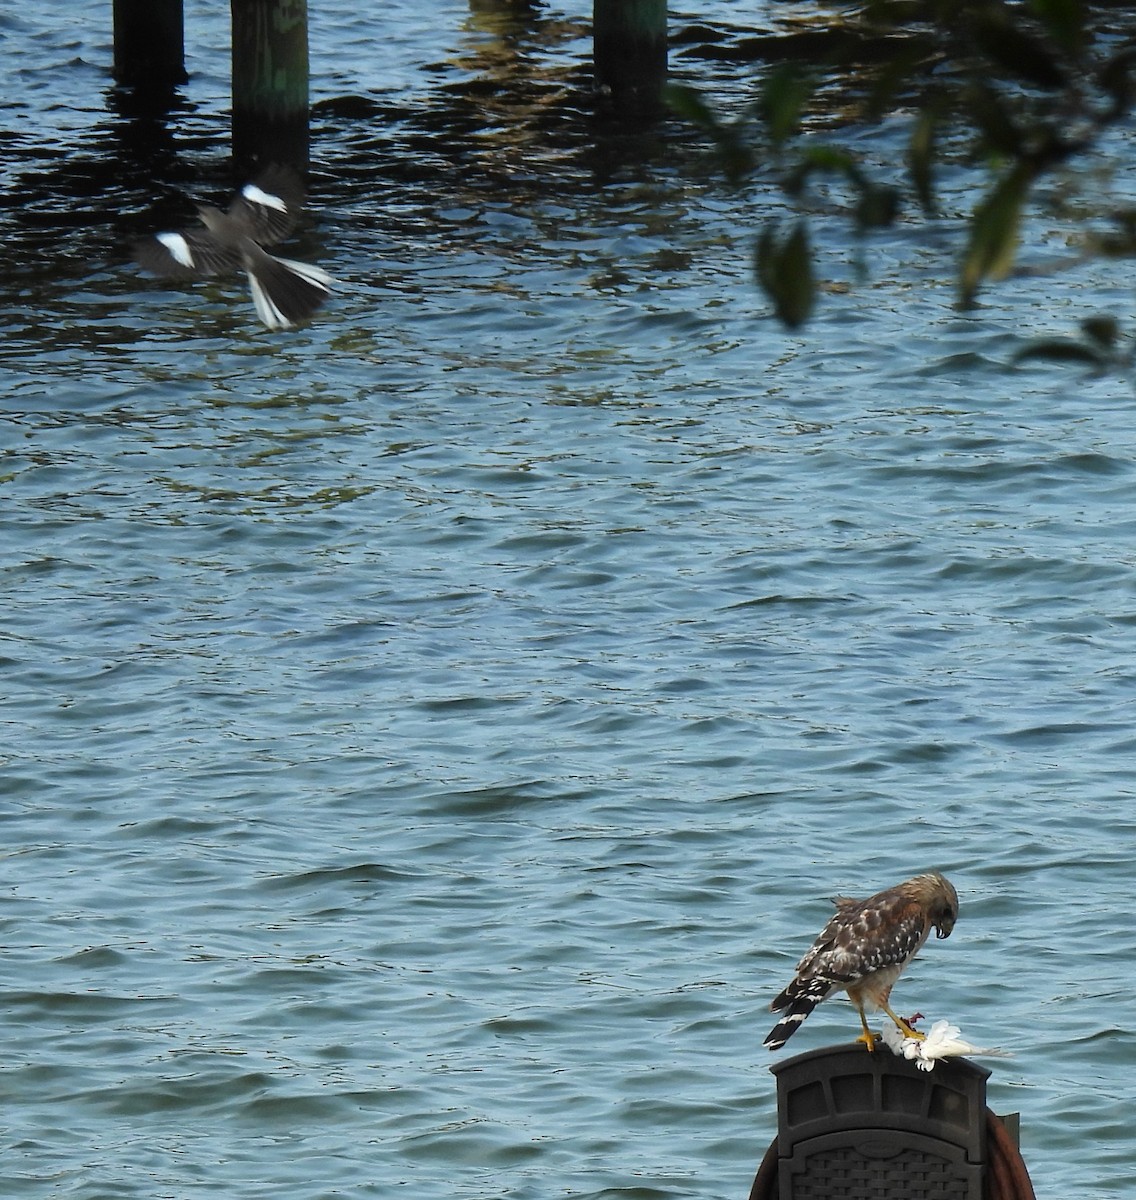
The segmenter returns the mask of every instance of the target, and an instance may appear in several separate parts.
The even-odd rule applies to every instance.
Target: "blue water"
[[[1102,309],[1131,315],[1127,267],[1090,268],[994,289],[974,314],[955,313],[943,262],[922,251],[918,226],[875,244],[870,280],[826,297],[817,321],[795,336],[770,323],[747,272],[759,196],[726,188],[682,126],[631,136],[597,127],[575,99],[587,11],[546,7],[528,33],[456,4],[387,6],[382,22],[336,1],[313,7],[313,222],[292,252],[321,261],[341,282],[332,304],[307,330],[277,336],[260,329],[241,283],[172,286],[140,278],[122,247],[160,209],[223,194],[227,68],[223,21],[190,4],[191,109],[176,128],[160,200],[135,160],[124,161],[108,106],[109,6],[89,0],[60,27],[32,14],[6,20],[6,282],[0,292],[3,741],[1,1192],[16,1198],[429,1197],[638,1200],[744,1196],[776,1125],[766,1009],[840,893],[866,893],[933,865],[954,879],[963,907],[954,937],[928,946],[894,999],[1014,1057],[991,1061],[990,1106],[1022,1114],[1022,1147],[1040,1198],[1128,1196],[1136,1145],[1129,1117],[1136,1020],[1130,995],[1136,668],[1136,425],[1130,381],[1051,366],[1009,367],[1014,348]],[[783,1055],[851,1038],[855,1013],[839,1000],[816,1012]],[[693,58],[678,69],[728,92],[738,70]],[[835,273],[856,274],[837,225],[824,248]],[[719,0],[698,16],[738,23],[740,6]]]

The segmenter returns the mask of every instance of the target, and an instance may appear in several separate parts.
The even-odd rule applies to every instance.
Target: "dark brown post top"
[[[991,1072],[962,1057],[939,1060],[929,1072],[881,1047],[871,1053],[859,1042],[806,1052],[770,1067],[777,1081],[778,1131],[754,1182],[750,1200],[1033,1200],[1032,1185],[1012,1141],[986,1107],[986,1082]]]

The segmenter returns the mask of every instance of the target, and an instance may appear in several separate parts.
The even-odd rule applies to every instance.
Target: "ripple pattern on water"
[[[1131,285],[1110,272],[1025,283],[963,318],[923,274],[901,228],[855,296],[832,297],[806,338],[772,328],[746,274],[754,198],[724,188],[677,125],[632,138],[601,127],[578,104],[583,15],[541,8],[528,32],[482,5],[441,4],[427,26],[408,4],[389,5],[381,38],[370,15],[332,5],[318,15],[315,217],[300,246],[344,282],[325,319],[284,339],[259,332],[238,286],[142,287],[107,246],[186,193],[223,192],[219,133],[228,70],[212,16],[190,11],[199,61],[175,161],[126,168],[90,67],[109,52],[83,25],[5,18],[23,80],[7,172],[27,202],[0,212],[14,273],[1,297],[0,542],[4,854],[0,1192],[23,1197],[416,1197],[662,1200],[744,1194],[775,1128],[766,1007],[825,916],[829,894],[870,890],[935,864],[959,884],[963,916],[951,941],[929,946],[896,998],[1016,1054],[993,1065],[992,1106],[1023,1113],[1023,1147],[1040,1194],[1120,1195],[1133,1144],[1124,1113],[1134,1055],[1127,966],[1136,948],[1123,908],[1136,830],[1131,810],[1136,436],[1127,384],[1006,363],[1022,338],[1059,331]],[[802,1050],[852,1036],[851,1009],[832,1002],[799,1034]],[[85,95],[60,130],[40,93]],[[40,142],[68,139],[55,166]]]

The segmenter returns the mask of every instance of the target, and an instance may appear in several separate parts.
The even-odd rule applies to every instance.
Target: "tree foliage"
[[[668,89],[670,106],[709,134],[730,180],[775,180],[799,215],[787,233],[775,218],[765,220],[756,240],[755,275],[780,320],[789,328],[803,324],[814,310],[818,284],[809,225],[816,216],[815,183],[825,179],[831,192],[846,198],[844,207],[858,235],[888,225],[918,209],[930,217],[940,213],[938,175],[945,163],[966,163],[978,172],[981,193],[968,216],[956,274],[959,307],[972,307],[985,283],[1006,277],[1014,268],[1024,217],[1042,182],[1099,151],[1106,133],[1129,117],[1136,95],[1136,39],[1113,28],[1116,9],[1098,10],[1078,0],[869,0],[832,41],[835,52],[819,62],[815,36],[794,57],[792,36],[774,39],[780,59],[766,69],[758,95],[739,118],[726,119],[695,89],[677,85]],[[891,178],[881,179],[826,126],[821,95],[827,80],[838,74],[859,79],[857,121],[865,124],[905,113],[910,123],[905,160]],[[1097,214],[1082,239],[1084,254],[1136,255],[1136,208],[1118,207]],[[1095,328],[1065,349],[1097,362],[1115,353],[1116,331]]]

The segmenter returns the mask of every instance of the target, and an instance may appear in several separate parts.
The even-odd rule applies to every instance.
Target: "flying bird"
[[[858,1011],[863,1031],[859,1039],[872,1051],[876,1037],[868,1028],[864,1007],[883,1010],[906,1037],[922,1037],[888,1005],[892,987],[934,929],[938,939],[949,937],[958,916],[958,897],[952,884],[938,872],[921,874],[862,901],[839,896],[833,900],[837,910],[797,966],[793,981],[772,1001],[771,1010],[785,1014],[764,1040],[771,1051],[783,1046],[817,1005],[839,990],[846,991]]]
[[[133,247],[134,257],[142,267],[159,276],[177,279],[200,278],[244,269],[248,277],[257,314],[270,330],[287,329],[310,317],[330,295],[332,276],[317,266],[269,255],[262,247],[280,242],[295,226],[304,204],[304,190],[297,173],[286,167],[271,166],[236,195],[226,212],[205,204],[196,207],[204,228],[161,233],[138,240]]]

